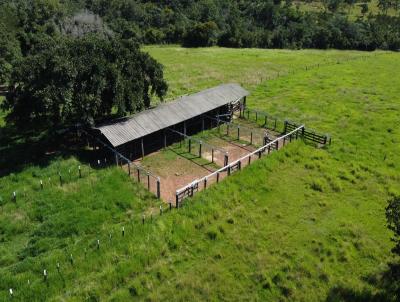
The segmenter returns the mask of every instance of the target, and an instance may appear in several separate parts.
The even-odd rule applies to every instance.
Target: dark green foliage
[[[395,242],[395,246],[392,251],[396,254],[400,256],[400,197],[398,197],[390,200],[386,209],[386,215],[388,226],[389,229],[394,232],[393,242]]]
[[[92,124],[94,120],[100,119],[110,116],[114,108],[119,116],[149,107],[151,95],[155,94],[161,99],[165,93],[167,86],[163,78],[162,66],[147,54],[140,52],[138,46],[132,42],[115,39],[107,39],[96,36],[89,35],[81,38],[46,38],[38,42],[36,48],[41,50],[36,51],[19,62],[15,67],[11,78],[10,89],[5,106],[10,112],[8,119],[20,125],[28,126],[41,124],[56,126],[81,122]]]

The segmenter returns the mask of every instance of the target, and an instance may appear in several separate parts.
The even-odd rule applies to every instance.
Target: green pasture
[[[367,53],[348,51],[302,51],[235,49],[188,49],[152,46],[145,49],[165,65],[165,74],[170,86],[169,98],[226,82],[240,82],[252,92],[247,104],[282,119],[290,119],[332,136],[332,146],[318,149],[299,140],[244,169],[191,199],[181,208],[170,212],[164,204],[161,216],[158,201],[142,187],[132,182],[121,168],[91,168],[80,156],[55,156],[47,161],[28,161],[0,179],[0,301],[9,301],[9,287],[14,289],[14,301],[98,301],[159,300],[192,301],[198,300],[317,301],[397,301],[392,289],[397,285],[385,280],[392,244],[385,223],[384,208],[389,197],[400,194],[400,91],[400,55],[395,53]],[[3,128],[1,141],[13,142]],[[273,80],[265,80],[265,76],[275,76],[279,70],[280,76]],[[80,179],[76,169],[80,164],[84,173]],[[305,70],[304,65],[316,65],[319,61],[321,66]],[[46,280],[42,275],[45,268],[49,274]],[[62,187],[59,182],[59,171],[64,181]],[[44,180],[44,189],[40,188],[40,180]],[[13,201],[12,194],[15,190],[17,198]],[[3,145],[2,154],[9,149]]]

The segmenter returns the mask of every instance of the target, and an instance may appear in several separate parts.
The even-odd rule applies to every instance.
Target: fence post
[[[251,163],[251,155],[249,155],[248,160],[248,165],[252,164]]]
[[[251,130],[250,137],[250,143],[252,146],[253,142],[253,133]]]
[[[214,148],[212,148],[212,161],[210,162],[214,163]]]
[[[256,110],[255,115],[255,120],[257,123],[258,119],[258,113]]]
[[[259,160],[261,158],[262,154],[262,152],[260,150],[258,153]]]
[[[191,140],[189,137],[188,146],[189,153],[191,153]]]
[[[131,173],[131,167],[129,161],[128,163],[128,174],[130,177]]]
[[[140,170],[141,169],[137,168],[137,177],[139,184],[140,182]]]
[[[279,141],[276,141],[275,144],[276,150],[280,149],[279,148]]]
[[[208,188],[207,187],[207,178],[205,178],[204,181],[204,189]]]
[[[199,145],[200,143],[199,148],[199,158],[203,157],[202,156],[202,141],[200,141]]]
[[[217,183],[219,183],[219,172],[217,172]]]
[[[118,156],[116,152],[115,154],[115,160],[117,167],[119,165]]]
[[[239,161],[238,164],[238,169],[241,170],[241,161]]]
[[[228,156],[226,153],[224,156],[224,166],[227,166],[228,164],[229,158],[228,160]]]
[[[150,191],[150,176],[149,172],[147,172],[147,176],[148,186],[148,191]]]
[[[248,120],[249,120],[250,112],[250,110],[248,108],[247,115]]]
[[[228,176],[232,175],[231,174],[231,167],[229,164],[227,171]]]
[[[176,191],[176,207],[178,210],[179,206],[179,195]]]
[[[237,139],[239,142],[240,138],[240,128],[238,125],[237,130]]]
[[[168,147],[167,146],[167,138],[166,131],[164,131],[164,148]]]
[[[157,178],[157,198],[160,199],[161,197],[160,182],[160,178]]]

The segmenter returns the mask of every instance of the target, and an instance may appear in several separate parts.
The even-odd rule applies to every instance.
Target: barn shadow
[[[359,291],[345,286],[335,286],[330,290],[326,299],[326,302],[337,302],[341,301],[348,302],[383,302],[400,301],[400,264],[390,263],[387,270],[380,274],[367,276],[364,280],[377,290],[372,291],[369,289],[365,288]]]

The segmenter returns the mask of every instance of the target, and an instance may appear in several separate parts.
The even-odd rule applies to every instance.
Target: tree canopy
[[[104,38],[96,35],[88,35],[81,38],[69,38],[43,39],[37,44],[35,53],[25,57],[16,64],[10,79],[10,90],[4,105],[10,112],[7,119],[21,126],[44,125],[55,126],[76,123],[88,123],[93,124],[95,120],[103,119],[114,113],[121,116],[149,107],[152,94],[162,99],[166,92],[167,85],[163,78],[162,66],[147,54],[140,51],[137,44],[131,41]]]
[[[400,256],[400,197],[398,197],[390,200],[386,209],[386,215],[388,226],[389,229],[394,232],[394,236],[392,239],[395,244],[395,246],[392,251],[397,255]]]

